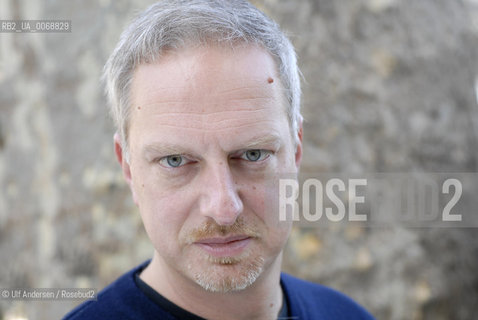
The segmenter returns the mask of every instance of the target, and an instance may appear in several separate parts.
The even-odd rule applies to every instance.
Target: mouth
[[[231,257],[236,256],[240,254],[245,250],[252,240],[252,237],[245,235],[237,235],[223,238],[221,237],[213,237],[199,240],[193,243],[198,246],[209,254],[216,257]]]

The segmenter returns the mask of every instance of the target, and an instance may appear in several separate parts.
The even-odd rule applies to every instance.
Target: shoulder
[[[97,300],[89,300],[81,304],[66,315],[62,320],[101,319],[149,319],[152,314],[157,314],[162,312],[159,308],[146,297],[136,285],[134,279],[135,273],[145,267],[149,262],[147,261],[124,274],[112,283],[99,292],[97,296]]]
[[[370,320],[374,319],[363,307],[347,296],[335,290],[322,285],[302,280],[282,272],[281,277],[281,283],[286,296],[288,300],[291,314],[301,319],[325,319]]]

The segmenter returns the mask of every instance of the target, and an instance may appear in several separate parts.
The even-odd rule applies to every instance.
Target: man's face
[[[263,271],[280,262],[280,255],[290,230],[290,222],[278,222],[277,194],[272,186],[281,174],[297,172],[302,147],[295,148],[290,132],[282,86],[278,77],[274,60],[265,50],[252,46],[245,46],[233,49],[214,47],[199,47],[170,52],[164,55],[159,63],[142,65],[135,71],[131,94],[133,108],[129,129],[130,164],[123,162],[123,170],[132,190],[134,199],[139,208],[146,230],[160,259],[161,264],[171,275],[191,280],[208,290],[221,292],[242,289],[253,283]]]

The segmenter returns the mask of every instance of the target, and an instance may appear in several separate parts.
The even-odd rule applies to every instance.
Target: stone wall
[[[103,287],[122,273],[150,256],[152,250],[113,154],[112,135],[114,131],[107,114],[99,78],[102,68],[120,33],[134,13],[146,7],[152,1],[140,0],[64,1],[0,0],[0,19],[72,19],[72,33],[0,34],[0,257],[0,287]],[[334,172],[356,174],[364,172],[476,172],[478,165],[477,61],[478,3],[471,0],[407,0],[259,0],[253,2],[280,23],[290,36],[297,49],[304,80],[305,153],[303,170],[311,172]],[[379,319],[474,319],[478,310],[478,238],[473,228],[409,228],[394,226],[371,228],[353,224],[338,225],[328,228],[295,227],[285,254],[284,269],[299,276],[331,286],[348,294],[365,306]],[[0,299],[0,319],[14,319],[18,316],[34,319],[56,319],[74,306],[74,302],[7,302]]]

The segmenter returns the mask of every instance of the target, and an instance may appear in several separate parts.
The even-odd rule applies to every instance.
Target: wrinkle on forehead
[[[213,111],[215,110],[208,111],[207,110],[194,112],[189,110],[193,110],[200,104],[195,102],[186,103],[179,99],[173,99],[167,100],[163,99],[159,101],[150,98],[151,102],[144,102],[139,104],[142,108],[152,106],[152,107],[157,106],[161,107],[162,105],[166,105],[166,107],[179,107],[183,105],[185,110],[188,110],[187,112],[191,114],[196,113],[196,114],[205,113],[212,113],[223,112],[221,111]],[[227,102],[230,106],[234,106],[240,103],[244,105],[250,105],[250,109],[255,109],[258,103],[275,103],[275,99],[268,97],[251,97],[247,98],[228,99]],[[233,109],[236,110],[241,111],[241,109]],[[161,112],[161,109],[156,111]],[[169,108],[168,110],[164,112],[169,112]],[[247,108],[241,108],[244,110]],[[214,103],[217,105],[218,103]]]
[[[286,118],[286,111],[281,100],[273,90],[264,89],[260,86],[255,88],[247,87],[230,88],[222,91],[196,93],[191,95],[186,90],[179,88],[169,91],[163,89],[145,94],[138,102],[137,107],[133,108],[131,121],[142,119],[148,120],[153,119],[158,125],[177,126],[184,123],[193,128],[203,128],[207,130],[227,126],[236,127],[242,121],[251,121],[263,118],[268,119],[272,118],[271,112],[277,113]]]
[[[223,97],[215,95],[203,94],[203,97],[183,99],[180,97],[171,97],[170,93],[158,99],[150,98],[151,103],[141,103],[141,108],[134,108],[132,121],[138,120],[147,122],[154,121],[154,125],[176,127],[178,128],[182,126],[192,128],[208,130],[215,130],[230,127],[240,127],[245,123],[251,125],[253,124],[260,125],[260,118],[264,123],[275,118],[271,113],[276,113],[282,117],[286,117],[285,109],[280,102],[273,96],[251,96]]]
[[[200,112],[196,111],[190,112],[180,112],[163,110],[163,112],[156,112],[152,114],[144,113],[135,120],[141,122],[144,129],[151,128],[150,130],[163,128],[188,129],[192,129],[208,131],[217,131],[221,134],[221,131],[245,128],[273,128],[277,126],[277,117],[271,116],[270,109],[266,108],[240,108],[242,109],[218,111],[208,111]]]
[[[232,129],[244,129],[257,127],[259,125],[265,126],[269,124],[273,124],[275,120],[267,120],[255,121],[251,123],[246,123],[231,119],[231,122],[216,123],[212,123],[214,124],[199,121],[195,122],[191,122],[186,126],[180,123],[172,121],[168,123],[161,123],[160,126],[165,129],[167,128],[176,129],[182,129],[190,131],[195,131],[193,130],[208,132],[215,132],[218,134],[226,134]]]
[[[252,87],[241,87],[233,88],[229,87],[226,91],[216,87],[209,90],[191,90],[186,86],[167,90],[163,88],[152,88],[150,89],[142,88],[138,98],[134,100],[135,106],[141,106],[142,111],[150,107],[154,109],[153,113],[168,113],[173,110],[177,112],[198,113],[209,113],[213,114],[224,110],[239,111],[246,109],[256,109],[269,104],[277,105],[277,108],[282,105],[281,95],[269,89],[262,86]],[[132,108],[136,110],[139,108]]]
[[[242,120],[257,119],[266,116],[267,119],[270,111],[264,109],[252,108],[242,108],[234,110],[212,111],[208,110],[200,111],[187,111],[179,112],[175,110],[171,111],[164,110],[161,112],[155,112],[152,114],[144,114],[144,118],[154,118],[158,123],[169,122],[184,122],[188,121],[201,122],[214,122],[218,123],[233,120]]]
[[[246,94],[260,98],[272,97],[273,95],[272,89],[270,85],[266,85],[267,78],[266,76],[256,79],[248,79],[248,86],[245,86],[241,79],[232,79],[233,75],[232,74],[230,79],[223,79],[222,83],[217,83],[211,88],[214,90],[208,93],[213,94],[219,97],[225,97],[232,98],[236,95]],[[142,94],[136,94],[136,98],[144,98],[144,93],[148,93],[154,98],[160,98],[167,96],[184,97],[184,92],[188,95],[194,94],[197,90],[200,96],[204,95],[204,91],[198,89],[195,81],[182,80],[181,85],[175,86],[158,86],[154,81],[147,83],[142,83],[141,87],[135,86],[135,91],[140,91]],[[135,78],[141,77],[145,77],[149,78],[152,75],[146,74],[142,74],[142,70],[135,72]]]

